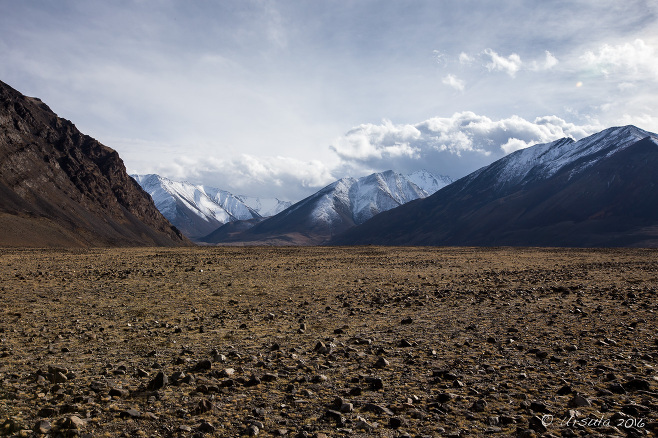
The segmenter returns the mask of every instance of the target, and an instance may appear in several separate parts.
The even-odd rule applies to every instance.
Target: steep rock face
[[[191,244],[158,211],[150,198],[126,172],[125,167],[117,152],[80,132],[70,121],[60,118],[38,99],[24,96],[0,81],[0,224],[6,227],[0,238],[0,245],[21,246],[87,246],[186,245]]]

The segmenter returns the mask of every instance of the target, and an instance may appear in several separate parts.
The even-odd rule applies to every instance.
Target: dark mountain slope
[[[69,121],[58,117],[39,99],[24,96],[0,81],[0,224],[4,232],[0,234],[0,246],[86,246],[187,245],[191,244],[158,211],[150,198],[126,172],[124,165],[116,151],[83,134]]]
[[[431,196],[380,214],[364,224],[347,232],[333,240],[334,244],[521,246],[565,246],[584,247],[607,246],[658,246],[658,147],[657,136],[634,127],[620,127],[607,130],[577,142],[563,140],[545,145],[538,145],[510,155],[460,180]]]

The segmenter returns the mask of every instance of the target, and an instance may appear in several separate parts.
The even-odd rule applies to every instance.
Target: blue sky
[[[517,149],[567,136],[579,138],[607,127],[630,123],[658,133],[658,2],[629,0],[535,1],[256,1],[92,0],[24,1],[0,0],[0,79],[25,94],[42,98],[59,116],[72,120],[79,129],[118,151],[130,172],[148,173],[215,186],[238,193],[298,200],[340,177],[392,169],[407,173],[421,168],[458,178]]]

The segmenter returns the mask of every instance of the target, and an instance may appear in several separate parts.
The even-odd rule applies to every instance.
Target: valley
[[[0,249],[0,436],[32,436],[32,431],[57,436],[129,437],[202,436],[378,437],[473,436],[650,436],[658,431],[658,322],[657,318],[658,258],[655,249],[588,249],[373,247],[216,247],[104,249]]]

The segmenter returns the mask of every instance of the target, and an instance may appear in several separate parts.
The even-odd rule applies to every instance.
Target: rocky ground
[[[411,437],[531,436],[655,436],[657,429],[658,397],[658,252],[649,250],[577,250],[428,248],[216,248],[68,250],[0,250],[0,436],[158,437],[163,436]]]

